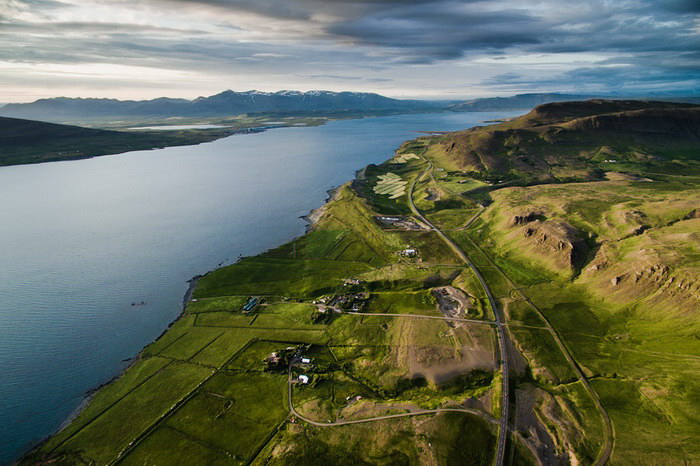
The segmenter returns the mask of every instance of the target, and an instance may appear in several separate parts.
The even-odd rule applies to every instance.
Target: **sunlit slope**
[[[356,180],[336,190],[331,201],[308,216],[316,222],[305,235],[279,247],[202,276],[182,316],[117,381],[104,387],[69,425],[25,458],[24,462],[159,464],[179,464],[185,451],[189,462],[212,464],[347,464],[491,464],[501,446],[511,464],[592,464],[607,458],[610,464],[675,464],[699,462],[700,454],[696,445],[700,362],[698,307],[700,193],[694,142],[682,150],[668,145],[653,164],[609,161],[599,166],[596,181],[559,183],[492,183],[487,173],[455,169],[459,161],[443,151],[448,135],[424,137],[404,143],[390,161],[361,169]],[[561,126],[590,117],[591,107],[609,112],[612,102],[560,104]],[[495,316],[502,318],[507,345],[497,338]],[[498,431],[505,415],[508,442],[502,442]],[[478,274],[454,252],[463,249]],[[454,248],[426,223],[431,223],[456,244]],[[509,392],[509,411],[502,411],[504,388]],[[507,387],[500,356],[508,357]],[[312,362],[288,359],[299,351]],[[283,360],[280,365],[266,366],[271,357]],[[569,169],[567,158],[559,168]]]
[[[311,215],[318,220],[307,234],[281,246],[202,276],[183,314],[162,337],[144,349],[137,360],[120,378],[98,391],[83,411],[65,428],[23,459],[24,464],[93,464],[251,464],[451,464],[465,460],[478,465],[492,462],[497,439],[499,373],[492,327],[480,296],[473,289],[474,280],[433,231],[388,228],[376,219],[382,214],[347,184],[337,191],[333,200]],[[436,288],[467,283],[461,321],[444,320],[435,296]],[[306,365],[286,359],[277,367],[266,366],[267,357],[299,351],[312,362]],[[414,159],[398,173],[405,179],[415,175],[420,161]],[[404,257],[399,252],[409,245],[421,248],[419,257]],[[406,197],[397,198],[376,194],[405,207]],[[257,300],[249,313],[245,308],[252,295]],[[308,385],[296,381],[301,374],[309,378]]]
[[[552,387],[570,377],[556,358],[534,308],[539,309],[560,335],[602,401],[613,423],[615,436],[612,463],[676,464],[699,461],[700,449],[692,440],[700,429],[700,418],[697,413],[700,367],[700,139],[700,123],[697,108],[654,103],[624,102],[593,101],[542,105],[523,117],[503,124],[437,137],[426,153],[446,171],[436,174],[437,189],[455,188],[457,179],[464,183],[463,197],[486,205],[479,218],[466,229],[452,233],[475,256],[498,291],[511,324],[511,336],[533,371],[538,387],[552,394]],[[525,443],[537,448],[524,424],[517,431]],[[474,186],[468,175],[491,182]]]
[[[700,108],[691,105],[660,102],[591,100],[592,101],[552,103],[539,106],[524,116],[495,125],[474,128],[444,136],[433,149],[441,153],[443,159],[456,169],[472,171],[475,177],[491,181],[577,181],[602,179],[603,172],[619,166],[644,170],[682,171],[690,164],[695,164],[700,158],[699,142]]]
[[[544,312],[564,338],[609,410],[617,434],[615,454],[622,462],[653,458],[655,463],[665,463],[698,456],[699,451],[685,441],[700,427],[696,413],[700,356],[700,221],[697,214],[700,203],[700,191],[695,184],[682,186],[661,181],[635,182],[617,181],[522,188],[506,188],[493,193],[494,202],[468,232],[478,245],[486,249],[513,280],[524,288],[524,293]],[[503,303],[513,317],[521,318],[522,305],[506,296]],[[531,353],[532,364],[551,371],[544,356]]]

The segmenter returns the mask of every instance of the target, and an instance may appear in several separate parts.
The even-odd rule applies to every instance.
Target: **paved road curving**
[[[507,441],[509,406],[509,369],[505,329],[506,323],[500,312],[495,299],[484,278],[471,260],[461,248],[421,214],[415,205],[413,198],[416,183],[429,173],[432,177],[432,162],[426,160],[429,166],[411,182],[408,194],[409,206],[414,215],[436,232],[464,263],[468,265],[479,281],[487,296],[494,313],[495,321],[491,321],[410,314],[368,313],[343,311],[344,314],[375,316],[424,318],[478,323],[495,325],[497,329],[503,376],[501,411],[501,419],[496,419],[484,412],[466,408],[448,408],[417,411],[356,420],[328,422],[317,422],[300,415],[294,408],[292,400],[292,363],[289,367],[288,388],[289,407],[291,414],[310,424],[321,427],[338,426],[364,423],[396,418],[435,414],[443,412],[460,412],[478,415],[490,422],[499,424],[499,434],[495,465],[500,466],[504,464],[505,449]],[[592,398],[604,422],[606,437],[595,464],[602,465],[608,461],[611,455],[614,442],[614,430],[610,419],[598,395],[588,382],[580,367],[548,320],[539,309],[522,291],[515,287],[528,304],[536,311],[546,324],[545,329],[550,331],[563,354],[578,375],[586,390]],[[478,218],[481,212],[477,212],[462,229],[466,228]],[[512,281],[506,276],[507,280],[513,285]]]
[[[411,183],[408,195],[409,205],[414,215],[431,227],[456,254],[462,261],[468,265],[478,279],[488,298],[494,314],[498,334],[499,350],[503,372],[503,378],[500,425],[495,465],[502,466],[504,462],[505,448],[507,441],[509,406],[509,371],[507,349],[504,323],[497,305],[488,285],[479,271],[463,250],[453,241],[423,216],[414,204],[413,195],[416,183],[423,178],[426,174],[431,173],[433,166],[431,161],[427,160],[428,167],[416,177]]]
[[[605,434],[605,442],[601,448],[594,464],[597,466],[601,466],[607,463],[612,455],[614,446],[615,436],[614,428],[611,420],[599,396],[590,384],[580,366],[548,319],[540,309],[530,299],[503,271],[487,254],[483,254],[491,263],[505,278],[527,304],[535,311],[545,324],[546,326],[541,328],[548,330],[552,335],[558,347],[578,377],[583,386],[595,404],[603,423]],[[480,248],[472,239],[467,236],[470,242],[478,249]]]

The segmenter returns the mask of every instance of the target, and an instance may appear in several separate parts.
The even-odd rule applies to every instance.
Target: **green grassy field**
[[[371,293],[369,303],[366,312],[389,313],[403,314],[401,313],[429,315],[440,315],[436,307],[436,300],[429,291],[407,292],[389,292]]]
[[[449,413],[427,418],[416,418],[412,420],[399,420],[379,421],[375,424],[363,424],[332,429],[326,429],[309,426],[290,425],[279,433],[254,464],[337,464],[341,465],[362,464],[392,465],[397,464],[421,464],[427,461],[434,461],[438,464],[458,464],[473,465],[488,464],[492,459],[495,437],[490,426],[477,417],[455,413]]]
[[[695,220],[687,217],[697,203],[697,189],[693,183],[683,183],[676,177],[671,181],[634,182],[628,180],[568,185],[504,189],[493,196],[495,202],[465,234],[492,258],[492,267],[482,252],[473,252],[487,279],[497,290],[502,286],[487,272],[497,265],[544,314],[562,338],[600,398],[613,423],[615,432],[614,461],[622,463],[674,464],[698,457],[698,450],[686,442],[700,424],[690,407],[696,399],[699,348],[693,338],[699,323],[688,312],[692,295],[674,293],[662,284],[675,273],[687,278],[696,272],[698,256],[692,240]],[[519,227],[507,224],[508,218],[536,209],[549,221],[564,221],[583,231],[590,232],[595,239],[584,267],[567,270],[540,256],[548,254],[542,245],[525,244],[529,238],[509,233]],[[511,327],[511,333],[530,363],[535,379],[543,386],[572,379],[562,358],[551,359],[557,353],[545,331],[524,327]],[[543,323],[530,306],[511,290],[506,307],[510,320],[525,326],[543,327]],[[593,412],[585,393],[579,393],[573,402],[583,419],[592,419],[587,429],[592,438],[600,427],[593,414],[583,417],[586,403]],[[614,287],[611,283],[612,278],[629,274],[633,278]],[[469,252],[475,249],[465,236],[460,242]],[[582,457],[595,455],[579,446]]]

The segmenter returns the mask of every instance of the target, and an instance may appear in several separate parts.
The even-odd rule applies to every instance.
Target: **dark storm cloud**
[[[65,7],[69,6],[64,2],[53,0],[16,0],[7,2],[8,8],[13,8],[17,10],[28,9],[52,9]]]
[[[520,53],[650,52],[681,52],[700,49],[700,39],[696,12],[700,11],[700,2],[696,0],[670,0],[639,2],[592,0],[588,2],[564,2],[552,0],[541,0],[532,4],[522,1],[485,0],[481,1],[445,0],[155,0],[147,1],[121,0],[124,5],[153,5],[156,11],[164,7],[171,11],[183,7],[183,14],[213,10],[218,20],[234,28],[241,12],[261,17],[261,28],[266,18],[280,22],[274,29],[284,34],[284,23],[288,22],[291,38],[332,41],[374,48],[390,62],[427,64],[456,59],[469,54],[495,53],[510,50]],[[55,0],[13,0],[14,9],[38,11],[66,6],[63,2]],[[55,30],[90,26],[64,23],[52,25]],[[100,28],[109,32],[113,26],[123,30],[127,25],[96,24]],[[135,26],[134,34],[144,26]],[[183,36],[190,31],[180,31]]]
[[[443,5],[442,9],[437,5],[421,5],[405,9],[400,12],[389,11],[369,17],[336,23],[328,27],[327,31],[331,34],[368,45],[377,46],[397,50],[397,55],[403,57],[403,61],[426,63],[459,58],[467,51],[480,51],[490,49],[502,49],[515,46],[536,44],[541,41],[534,32],[533,20],[529,15],[517,12],[479,12],[460,9],[455,9],[453,5]]]
[[[583,84],[607,87],[676,85],[697,86],[700,58],[700,0],[691,0],[400,0],[0,0],[0,60],[23,63],[106,63],[194,71],[265,71],[308,79],[355,82],[387,82],[398,77],[413,78],[402,70],[443,70],[452,65],[451,74],[470,78],[473,69],[482,73],[470,81],[476,83],[488,74],[497,75],[483,84],[498,89],[525,87],[554,88]],[[547,68],[546,61],[510,59],[564,54],[568,57]],[[419,88],[439,80],[441,71],[425,71],[423,84],[411,80],[411,85]],[[100,16],[102,10],[116,13],[113,18]],[[374,76],[357,79],[366,71],[376,72]],[[489,72],[483,71],[484,58],[488,62]]]
[[[671,11],[683,13],[700,13],[700,2],[697,0],[662,0],[658,2],[658,7]]]
[[[310,31],[320,30],[326,39],[396,50],[386,54],[402,62],[427,63],[458,58],[467,50],[479,50],[483,48],[501,49],[518,45],[538,43],[542,25],[540,20],[523,10],[508,8],[491,12],[489,2],[444,0],[289,0],[282,2],[270,0],[154,0],[152,1],[215,9],[233,14],[243,12],[250,13],[273,19],[307,23]]]
[[[4,24],[0,30],[0,34],[7,33],[29,33],[45,35],[55,34],[62,34],[74,32],[95,33],[99,33],[103,36],[116,36],[120,34],[139,36],[139,37],[155,34],[169,34],[181,37],[185,34],[190,35],[206,34],[206,31],[193,29],[184,30],[180,29],[147,25],[141,25],[125,23],[109,22],[99,22],[101,23],[73,21],[69,22],[36,23],[28,22],[15,22]]]
[[[281,54],[279,45],[232,41],[212,35],[198,29],[181,30],[173,28],[121,23],[94,23],[72,22],[44,24],[15,22],[7,27],[0,27],[0,60],[15,63],[50,63],[67,65],[88,63],[97,64],[115,64],[200,72],[225,72],[240,69],[244,60],[247,69],[271,70],[276,73],[284,73],[285,69],[322,64],[330,65],[340,60],[363,62],[358,52],[318,51],[310,55],[307,48],[290,45],[284,48],[286,54]],[[60,35],[60,41],[54,38]]]
[[[222,10],[237,11],[246,11],[260,14],[271,17],[296,19],[303,18],[310,18],[318,13],[328,14],[338,17],[347,17],[371,14],[388,9],[403,8],[413,5],[420,5],[440,3],[445,0],[288,0],[281,2],[277,0],[162,0],[170,3],[214,7]],[[468,0],[462,3],[470,3]]]
[[[664,91],[679,89],[687,91],[700,89],[700,74],[686,70],[668,69],[661,67],[653,67],[633,65],[625,67],[580,67],[547,77],[531,76],[515,73],[507,73],[490,78],[481,83],[490,87],[511,90],[516,92],[522,89],[537,90],[541,91],[554,89],[565,91],[598,92],[609,94],[631,94],[648,92],[657,90]]]
[[[532,5],[517,1],[398,0],[392,1],[348,0],[234,0],[154,0],[162,2],[212,7],[231,12],[248,12],[272,18],[307,22],[319,27],[330,38],[394,50],[389,55],[402,61],[426,63],[457,58],[469,53],[518,47],[525,51],[550,52],[641,51],[656,50],[661,51],[688,50],[699,47],[696,13],[700,11],[700,2],[696,0],[673,0],[634,2],[593,0],[588,2],[539,1]]]
[[[26,12],[33,12],[40,15],[42,13],[47,14],[53,11],[71,6],[59,0],[4,0],[0,2],[0,21],[4,18],[8,19],[14,17],[16,14]]]

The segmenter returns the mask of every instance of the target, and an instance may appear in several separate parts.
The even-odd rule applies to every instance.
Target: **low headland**
[[[269,116],[252,117],[241,116],[223,119],[178,119],[176,124],[185,128],[176,130],[148,129],[153,125],[173,125],[173,120],[152,119],[144,120],[122,120],[110,123],[100,122],[85,123],[98,125],[98,127],[86,127],[14,118],[0,117],[0,166],[41,163],[57,161],[76,160],[142,150],[160,149],[165,147],[195,145],[238,134],[245,134],[261,132],[275,128],[302,126],[314,126],[323,124],[330,118],[288,117],[280,119]]]

